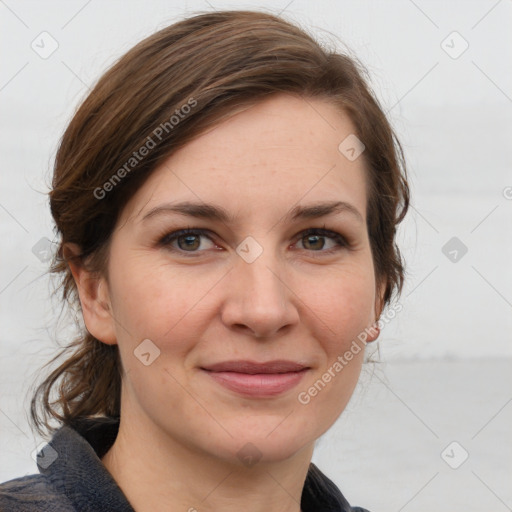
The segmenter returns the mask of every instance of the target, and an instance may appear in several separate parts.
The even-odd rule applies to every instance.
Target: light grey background
[[[45,273],[48,264],[32,251],[42,239],[55,240],[46,196],[57,143],[74,111],[104,70],[139,40],[170,23],[199,10],[246,8],[278,13],[312,31],[320,39],[334,44],[337,37],[359,57],[372,74],[373,85],[406,150],[413,195],[409,216],[400,229],[399,240],[407,265],[407,281],[401,298],[402,310],[382,331],[379,344],[382,362],[374,372],[369,364],[351,404],[333,428],[319,442],[313,459],[340,487],[350,501],[373,510],[432,510],[434,506],[451,511],[512,510],[512,428],[512,171],[512,1],[316,1],[239,2],[203,1],[28,1],[0,0],[0,39],[3,51],[0,73],[1,146],[0,233],[2,242],[0,274],[1,363],[0,444],[0,481],[37,471],[29,453],[42,441],[30,432],[26,418],[29,388],[39,368],[56,352],[53,331],[59,304],[49,300],[50,285]],[[454,440],[470,455],[457,470],[447,465],[465,454],[456,445],[443,460],[440,454]],[[30,46],[41,45],[44,37],[46,51],[54,39],[59,48],[45,59]],[[455,247],[442,248],[455,236]],[[463,256],[460,244],[468,248]],[[65,337],[65,325],[58,334]]]

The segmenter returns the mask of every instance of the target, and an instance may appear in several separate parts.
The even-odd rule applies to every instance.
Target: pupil
[[[186,249],[186,248],[190,249],[194,249],[198,248],[197,239],[198,239],[197,235],[184,235],[186,236],[180,238],[186,240],[185,245],[185,247],[182,247],[182,244],[178,243],[181,249]],[[195,246],[194,242],[196,242]]]
[[[190,249],[198,249],[198,239],[197,235],[187,235],[182,237],[181,237],[179,241],[179,245],[181,249],[187,248]],[[323,248],[324,242],[321,236],[317,235],[310,235],[306,237],[306,245],[315,245],[315,243],[321,242],[319,246],[313,247],[311,248]],[[185,247],[182,247],[182,244],[180,242],[183,238],[185,241]]]
[[[323,240],[321,236],[317,235],[311,235],[307,237],[307,244],[309,244],[309,240],[313,240],[313,244],[318,241],[321,240],[322,242],[319,247],[312,247],[315,248],[323,248]]]

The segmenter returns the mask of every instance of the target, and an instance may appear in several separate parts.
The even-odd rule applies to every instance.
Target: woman
[[[62,139],[56,158],[50,205],[61,240],[51,271],[62,276],[63,299],[80,309],[86,329],[70,344],[64,363],[49,375],[32,400],[32,418],[39,433],[54,435],[38,456],[39,473],[0,485],[0,510],[243,511],[354,511],[337,487],[311,461],[315,441],[333,425],[348,403],[360,374],[366,344],[378,338],[380,315],[393,296],[402,290],[404,270],[395,240],[396,227],[406,213],[410,197],[401,147],[354,60],[324,49],[303,31],[278,17],[258,12],[228,11],[196,15],[161,30],[135,46],[104,75],[76,113]],[[57,401],[50,401],[50,393],[58,383]]]

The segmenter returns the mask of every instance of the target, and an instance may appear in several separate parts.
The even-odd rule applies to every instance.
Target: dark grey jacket
[[[122,491],[100,460],[114,442],[119,428],[119,420],[114,418],[97,418],[95,419],[81,420],[71,427],[63,426],[54,435],[52,439],[38,454],[37,463],[40,474],[29,475],[0,484],[0,512],[135,512]],[[324,475],[315,465],[311,462],[301,497],[301,507],[303,512],[369,512],[361,508],[350,506],[334,483]]]

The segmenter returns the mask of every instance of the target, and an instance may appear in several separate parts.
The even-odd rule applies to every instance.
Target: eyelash
[[[174,252],[178,252],[188,257],[196,257],[204,251],[185,251],[181,249],[172,247],[171,243],[182,236],[189,235],[205,236],[215,243],[211,236],[209,230],[198,228],[187,228],[167,233],[158,240],[158,245],[163,246]],[[349,244],[345,238],[340,234],[334,231],[329,230],[324,228],[309,228],[299,233],[298,241],[305,237],[313,235],[321,236],[326,238],[330,238],[336,242],[337,246],[327,250],[321,250],[315,251],[313,250],[303,249],[311,253],[331,254],[344,248],[348,248]]]

